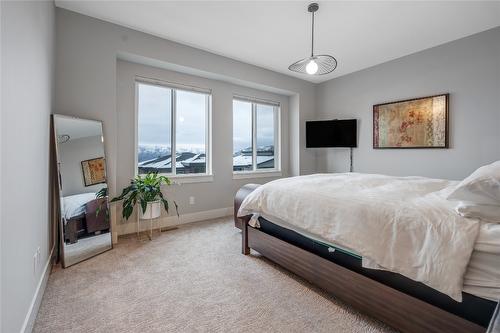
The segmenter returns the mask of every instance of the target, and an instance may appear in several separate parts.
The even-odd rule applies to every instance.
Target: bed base
[[[235,197],[235,226],[242,228],[242,253],[248,256],[251,248],[272,261],[319,287],[362,312],[387,324],[403,332],[416,333],[425,332],[434,333],[482,333],[486,332],[486,328],[455,315],[369,278],[277,238],[249,226],[250,217],[237,218],[236,212],[244,198],[259,185],[250,184],[243,187]]]

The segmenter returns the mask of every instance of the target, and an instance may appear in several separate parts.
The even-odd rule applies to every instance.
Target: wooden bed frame
[[[251,248],[283,267],[326,291],[341,300],[351,305],[358,310],[383,322],[403,332],[421,333],[419,332],[438,333],[450,332],[457,333],[486,333],[486,328],[390,287],[298,247],[249,226],[250,215],[239,219],[236,214],[245,197],[260,185],[254,184],[249,184],[242,187],[235,196],[234,209],[235,226],[242,230],[242,253],[248,256]]]

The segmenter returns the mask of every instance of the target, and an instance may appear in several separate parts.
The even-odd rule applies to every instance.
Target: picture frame
[[[84,184],[86,187],[102,183],[106,183],[106,165],[104,157],[99,157],[97,158],[81,161]]]
[[[373,105],[373,149],[402,149],[449,148],[449,132],[448,127],[449,119],[449,93],[396,101]]]

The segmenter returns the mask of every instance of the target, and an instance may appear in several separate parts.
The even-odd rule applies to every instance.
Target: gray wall
[[[55,112],[84,118],[102,120],[106,139],[105,146],[108,162],[110,194],[116,194],[118,173],[118,115],[116,101],[116,64],[117,58],[152,64],[180,72],[186,72],[200,76],[267,91],[294,96],[290,101],[289,112],[290,174],[311,173],[316,170],[315,153],[306,150],[304,144],[305,130],[304,119],[314,117],[314,84],[177,43],[65,10],[56,9],[56,91]],[[229,193],[233,194],[235,188],[224,188],[224,197]],[[192,192],[198,191],[198,186],[192,185]],[[116,223],[116,214],[112,214],[112,222]],[[224,207],[210,207],[215,209]]]
[[[281,153],[282,161],[282,175],[287,177],[289,168],[288,115],[288,103],[289,97],[248,88],[217,80],[208,79],[124,61],[117,61],[117,110],[118,122],[117,185],[122,188],[128,185],[135,172],[134,160],[136,148],[134,139],[135,125],[135,77],[140,76],[184,85],[200,87],[212,90],[212,167],[214,176],[212,181],[201,183],[193,183],[170,187],[165,192],[179,204],[179,213],[186,214],[232,206],[235,192],[243,185],[250,182],[259,183],[269,181],[276,178],[233,179],[232,166],[232,156],[233,152],[232,139],[233,134],[232,123],[232,99],[235,94],[270,100],[280,102],[281,106],[282,136],[281,135],[282,147]],[[194,206],[189,204],[189,196],[194,196],[196,200]],[[122,225],[125,221],[119,221],[119,230],[125,230]],[[133,218],[128,223],[134,223]]]
[[[53,77],[54,7],[52,2],[1,2],[1,6],[1,122],[1,244],[1,332],[21,332],[50,253],[49,244],[50,235],[49,212],[49,123],[53,97]],[[39,246],[41,251],[41,257],[35,272],[33,266],[33,257]],[[29,331],[30,323],[26,322]]]
[[[81,161],[100,157],[104,157],[104,149],[103,144],[101,141],[101,136],[93,136],[91,137],[87,137],[75,139],[58,145],[59,152],[59,156],[63,188],[62,189],[62,195],[65,196],[83,193],[97,192],[100,189],[106,185],[104,184],[99,184],[86,187],[84,183]]]
[[[317,97],[318,119],[347,118],[358,118],[359,148],[354,149],[354,169],[359,172],[388,174],[393,175],[418,175],[432,177],[454,179],[462,179],[479,166],[500,159],[500,27],[414,54],[320,84],[317,88]],[[450,92],[450,149],[373,150],[372,145],[372,106],[378,103],[437,94]],[[347,171],[349,166],[347,149],[317,149],[318,162],[318,172],[340,172]]]

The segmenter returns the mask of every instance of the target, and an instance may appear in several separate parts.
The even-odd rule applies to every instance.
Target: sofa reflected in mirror
[[[83,119],[60,115],[53,115],[54,137],[58,176],[54,185],[58,188],[60,209],[59,225],[60,245],[60,255],[62,266],[67,267],[99,254],[112,248],[111,227],[109,211],[108,188],[106,177],[106,163],[104,147],[104,139],[101,121]]]

